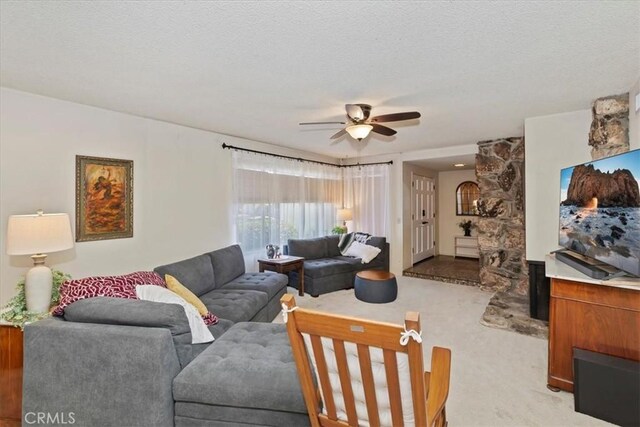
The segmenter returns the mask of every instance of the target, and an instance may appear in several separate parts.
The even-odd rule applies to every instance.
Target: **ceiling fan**
[[[392,136],[398,132],[379,123],[393,122],[420,118],[421,114],[417,111],[396,113],[381,115],[370,118],[371,109],[371,105],[367,104],[346,104],[345,107],[347,116],[349,120],[348,122],[307,122],[299,123],[299,125],[338,124],[347,124],[347,127],[332,135],[330,139],[336,139],[347,133],[352,137],[360,141],[369,135],[370,131],[388,136]]]

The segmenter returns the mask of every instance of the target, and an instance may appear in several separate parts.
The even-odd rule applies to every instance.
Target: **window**
[[[477,207],[477,203],[479,196],[479,188],[476,182],[469,181],[465,181],[458,186],[456,190],[456,215],[461,216],[465,216],[478,215]]]
[[[235,235],[242,248],[248,270],[255,269],[255,261],[260,257],[264,257],[266,244],[273,244],[281,247],[291,238],[309,238],[328,235],[336,224],[336,211],[340,206],[342,198],[342,173],[340,168],[336,167],[292,160],[250,153],[234,151],[233,156],[233,189],[234,199],[233,212]]]

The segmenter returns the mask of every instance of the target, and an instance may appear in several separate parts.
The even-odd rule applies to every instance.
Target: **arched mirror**
[[[479,196],[479,189],[478,184],[472,181],[464,181],[456,188],[456,215],[478,215],[477,207],[477,203]]]

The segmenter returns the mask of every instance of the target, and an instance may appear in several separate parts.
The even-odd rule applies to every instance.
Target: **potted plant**
[[[17,327],[24,329],[25,324],[36,321],[48,316],[49,312],[41,313],[28,312],[26,307],[25,286],[25,279],[21,278],[18,282],[16,287],[17,293],[8,303],[8,304],[0,309],[0,319],[4,320]],[[53,280],[53,285],[52,289],[51,302],[50,306],[52,307],[58,304],[60,297],[60,286],[67,280],[72,279],[69,275],[57,270],[52,270]]]
[[[458,225],[463,229],[465,237],[469,237],[471,234],[471,229],[476,227],[476,224],[470,220],[466,220],[459,223]]]
[[[332,234],[336,234],[339,235],[347,233],[347,228],[346,226],[338,225],[331,230]]]

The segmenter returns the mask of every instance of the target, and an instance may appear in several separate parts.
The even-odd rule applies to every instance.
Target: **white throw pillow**
[[[157,285],[136,285],[136,294],[139,299],[143,300],[163,303],[178,304],[183,307],[188,320],[192,336],[192,344],[208,343],[215,340],[198,311],[194,306],[175,293],[168,289]]]
[[[366,264],[373,260],[381,251],[381,249],[374,246],[364,244],[357,241],[354,241],[349,247],[344,255],[361,258],[363,264]]]

